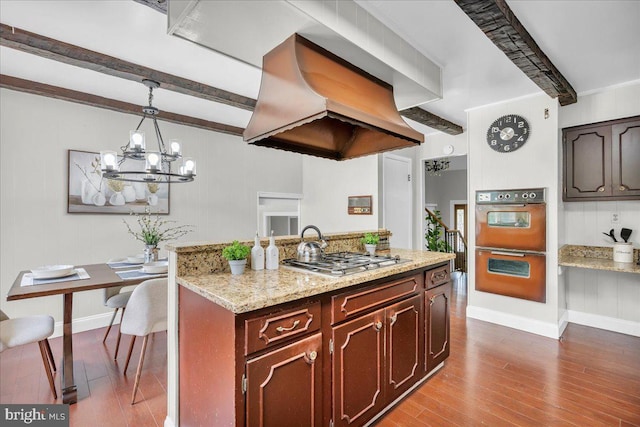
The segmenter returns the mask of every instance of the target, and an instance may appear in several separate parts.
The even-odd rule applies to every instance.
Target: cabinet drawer
[[[297,336],[313,331],[319,330],[321,325],[321,306],[320,302],[316,302],[304,307],[251,319],[245,321],[245,355],[264,349],[288,340],[289,338]]]
[[[332,297],[332,324],[361,314],[369,310],[387,303],[413,294],[422,286],[421,275],[416,275],[368,288],[341,294]]]
[[[450,270],[449,263],[445,265],[425,272],[425,281],[427,289],[430,289],[437,286],[447,283],[450,279]]]

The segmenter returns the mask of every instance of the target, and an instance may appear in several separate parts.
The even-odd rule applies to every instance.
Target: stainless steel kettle
[[[305,262],[318,261],[322,259],[324,255],[324,249],[328,246],[317,226],[308,225],[301,231],[301,242],[297,248],[297,260]],[[319,237],[319,241],[314,241],[306,242],[303,240],[305,231],[310,228],[314,229],[317,233]]]

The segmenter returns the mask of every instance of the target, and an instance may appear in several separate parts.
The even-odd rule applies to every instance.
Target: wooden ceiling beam
[[[168,13],[168,1],[166,0],[134,0],[135,2],[148,6],[157,11],[166,14]]]
[[[454,0],[464,12],[507,57],[535,83],[552,98],[558,97],[561,106],[568,105],[577,102],[577,96],[574,89],[546,55],[510,9],[505,0]]]
[[[0,45],[83,68],[134,81],[140,82],[144,79],[149,79],[159,82],[162,88],[247,110],[253,110],[256,100],[184,78],[166,73],[73,45],[0,23]]]
[[[418,107],[413,107],[411,108],[400,111],[401,115],[436,130],[452,135],[457,135],[463,133],[463,128],[459,125],[456,124]]]
[[[94,107],[102,108],[117,112],[143,116],[142,106],[60,87],[23,79],[7,75],[0,74],[0,87],[18,91],[78,103]],[[166,111],[161,111],[157,116],[158,120],[179,124],[232,135],[241,136],[244,130],[243,128],[228,125]]]
[[[114,76],[134,81],[140,82],[144,79],[151,79],[160,83],[161,88],[207,100],[217,102],[251,111],[255,108],[256,100],[211,86],[149,68],[53,39],[0,23],[0,45],[12,48],[49,59]],[[399,112],[404,116],[431,128],[453,135],[462,134],[462,127],[416,106]],[[141,3],[155,3],[155,0],[149,0]]]

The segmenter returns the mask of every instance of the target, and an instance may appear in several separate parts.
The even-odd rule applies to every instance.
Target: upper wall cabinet
[[[640,199],[640,116],[573,127],[563,129],[563,201],[614,200],[631,200]]]

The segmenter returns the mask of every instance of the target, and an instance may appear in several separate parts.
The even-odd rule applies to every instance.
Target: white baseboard
[[[168,416],[165,419],[163,427],[175,427],[175,424],[172,419]]]
[[[106,313],[74,319],[72,322],[72,327],[73,333],[83,332],[108,326],[110,320],[113,312]],[[63,321],[55,322],[53,337],[59,337],[63,335]],[[114,325],[119,323],[121,315],[119,313],[114,321]]]
[[[640,322],[637,322],[588,313],[580,312],[572,310],[567,310],[569,322],[611,331],[625,334],[640,337]]]
[[[558,339],[561,335],[561,327],[557,324],[544,322],[537,320],[510,314],[475,306],[467,306],[466,313],[467,317],[489,322],[551,338]]]
[[[559,323],[559,331],[560,337],[564,332],[564,331],[568,325],[569,321],[568,318],[568,310],[564,310],[562,315],[558,323]]]

